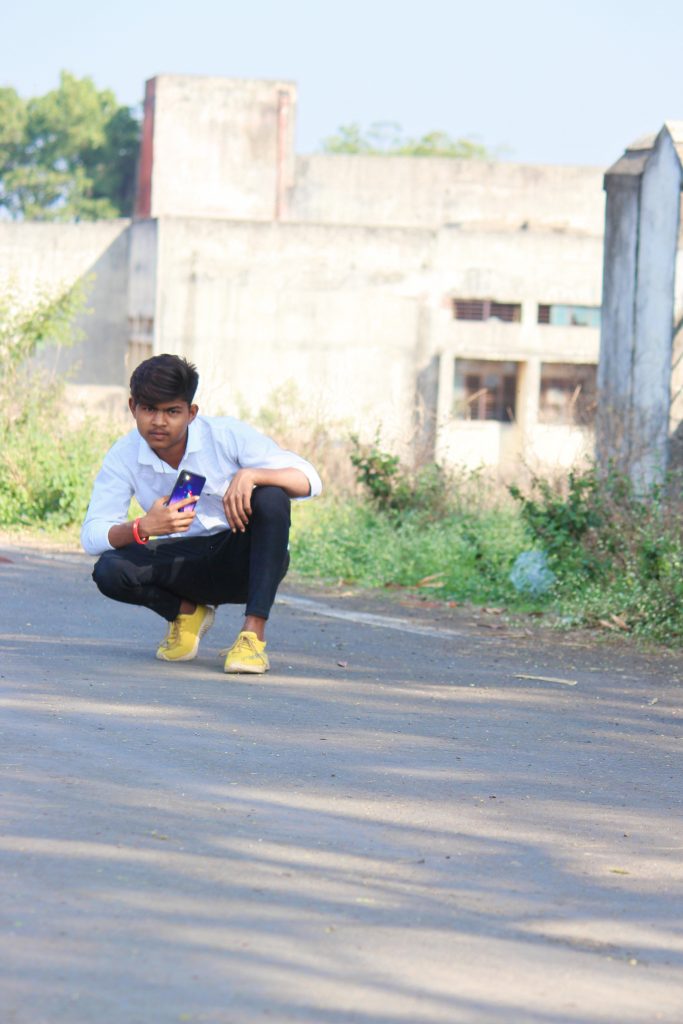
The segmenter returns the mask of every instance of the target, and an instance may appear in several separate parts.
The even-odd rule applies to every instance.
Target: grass
[[[500,508],[468,516],[454,515],[437,522],[426,523],[418,516],[407,515],[398,523],[357,498],[321,498],[314,502],[294,506],[291,546],[294,567],[301,575],[351,583],[364,587],[400,586],[405,587],[427,586],[438,598],[479,603],[516,603],[517,595],[509,581],[509,571],[516,557],[528,544],[519,514],[512,508]]]

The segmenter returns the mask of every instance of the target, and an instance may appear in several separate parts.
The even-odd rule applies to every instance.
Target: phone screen
[[[170,497],[166,505],[170,505],[189,497],[194,497],[198,500],[206,480],[204,476],[186,471],[181,471],[177,479]],[[196,505],[196,501],[185,506],[186,509],[194,509]]]

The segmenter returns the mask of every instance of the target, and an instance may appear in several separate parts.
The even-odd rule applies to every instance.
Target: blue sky
[[[608,165],[618,157],[627,143],[671,119],[683,119],[683,0],[565,0],[473,0],[469,3],[407,0],[319,0],[193,0],[154,2],[119,0],[116,4],[62,0],[58,3],[29,1],[4,7],[0,44],[0,81],[28,97],[54,88],[61,68],[93,77],[99,87],[111,87],[121,102],[136,104],[142,99],[145,79],[162,72],[291,79],[299,84],[297,150],[310,153],[343,122],[395,121],[411,136],[439,129],[456,136],[473,135],[491,147],[506,146],[508,158],[524,162]]]

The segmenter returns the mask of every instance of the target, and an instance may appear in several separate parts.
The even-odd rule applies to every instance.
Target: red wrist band
[[[133,521],[133,535],[135,542],[141,545],[144,545],[148,543],[149,537],[142,539],[140,535],[139,530],[140,516]]]

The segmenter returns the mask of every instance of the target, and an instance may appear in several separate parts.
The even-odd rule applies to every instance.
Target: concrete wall
[[[474,160],[322,154],[294,157],[296,86],[290,82],[159,74],[147,83],[137,212],[140,217],[178,216],[260,220],[285,219],[295,222],[370,225],[436,227],[449,223],[491,225],[515,229],[525,224],[600,233],[603,223],[602,169],[586,167],[536,166]]]
[[[202,373],[200,402],[207,411],[235,411],[242,400],[254,409],[265,403],[271,391],[288,381],[295,381],[306,404],[330,420],[342,419],[373,431],[380,421],[392,438],[405,432],[414,403],[419,305],[404,284],[430,264],[434,233],[416,230],[349,228],[285,224],[268,225],[165,218],[159,225],[159,299],[155,349],[180,352],[197,361]]]
[[[83,341],[59,354],[59,367],[69,374],[71,381],[85,385],[119,385],[125,381],[125,356],[128,342],[127,301],[129,251],[129,220],[73,224],[27,223],[0,223],[0,287],[13,287],[29,302],[40,294],[63,291],[77,282],[83,283],[88,299],[88,311],[75,325],[84,333]]]
[[[158,225],[158,293],[154,351],[178,351],[197,361],[203,375],[199,402],[209,411],[236,411],[242,402],[256,409],[285,381],[294,381],[309,407],[328,420],[343,420],[369,437],[380,423],[386,443],[407,444],[415,437],[417,409],[440,433],[440,455],[469,463],[490,461],[481,446],[507,458],[529,445],[539,453],[583,445],[586,432],[552,427],[533,437],[527,428],[508,436],[504,424],[464,424],[451,418],[455,358],[515,359],[531,366],[538,377],[541,361],[592,363],[597,361],[598,329],[564,328],[537,324],[538,303],[599,304],[601,253],[599,238],[548,231],[492,232],[448,228],[441,231],[292,224],[262,224],[164,218]],[[452,297],[462,295],[523,303],[523,316],[520,324],[474,323],[453,320]],[[535,426],[538,396],[527,402]]]
[[[323,154],[294,157],[296,86],[290,82],[160,74],[147,83],[141,163],[138,214],[143,217],[176,216],[266,220],[279,219],[310,223],[434,227],[446,224],[493,224],[509,228],[544,226],[600,233],[603,221],[602,169],[586,167],[532,166],[503,162],[417,157],[393,157]]]
[[[128,349],[126,355],[126,368],[127,378],[139,363],[153,354],[158,302],[158,222],[154,220],[136,220],[130,230],[130,249],[127,302],[128,338]]]
[[[289,206],[289,219],[311,222],[435,227],[447,224],[493,225],[514,230],[522,226],[568,228],[574,231],[602,234],[604,219],[604,198],[602,192],[602,169],[588,167],[534,166],[509,163],[424,157],[390,157],[328,154],[297,157],[295,183]]]
[[[152,148],[150,207],[143,215],[154,217],[174,216],[246,219],[269,221],[275,216],[279,193],[293,183],[293,149],[296,88],[292,82],[229,79],[197,76],[161,75],[154,78],[153,105],[146,103],[146,118],[153,116],[153,132],[145,132],[141,165],[148,174],[149,155],[144,147],[145,140]]]
[[[479,230],[472,228],[456,228],[447,226],[439,232],[435,260],[433,282],[443,296],[493,298],[501,302],[522,302],[522,326],[537,326],[537,304],[567,303],[599,307],[601,298],[602,240],[600,235],[544,230]],[[487,324],[489,330],[496,330],[496,323]],[[514,323],[497,326],[515,328]],[[459,327],[468,326],[463,322],[459,322]]]

